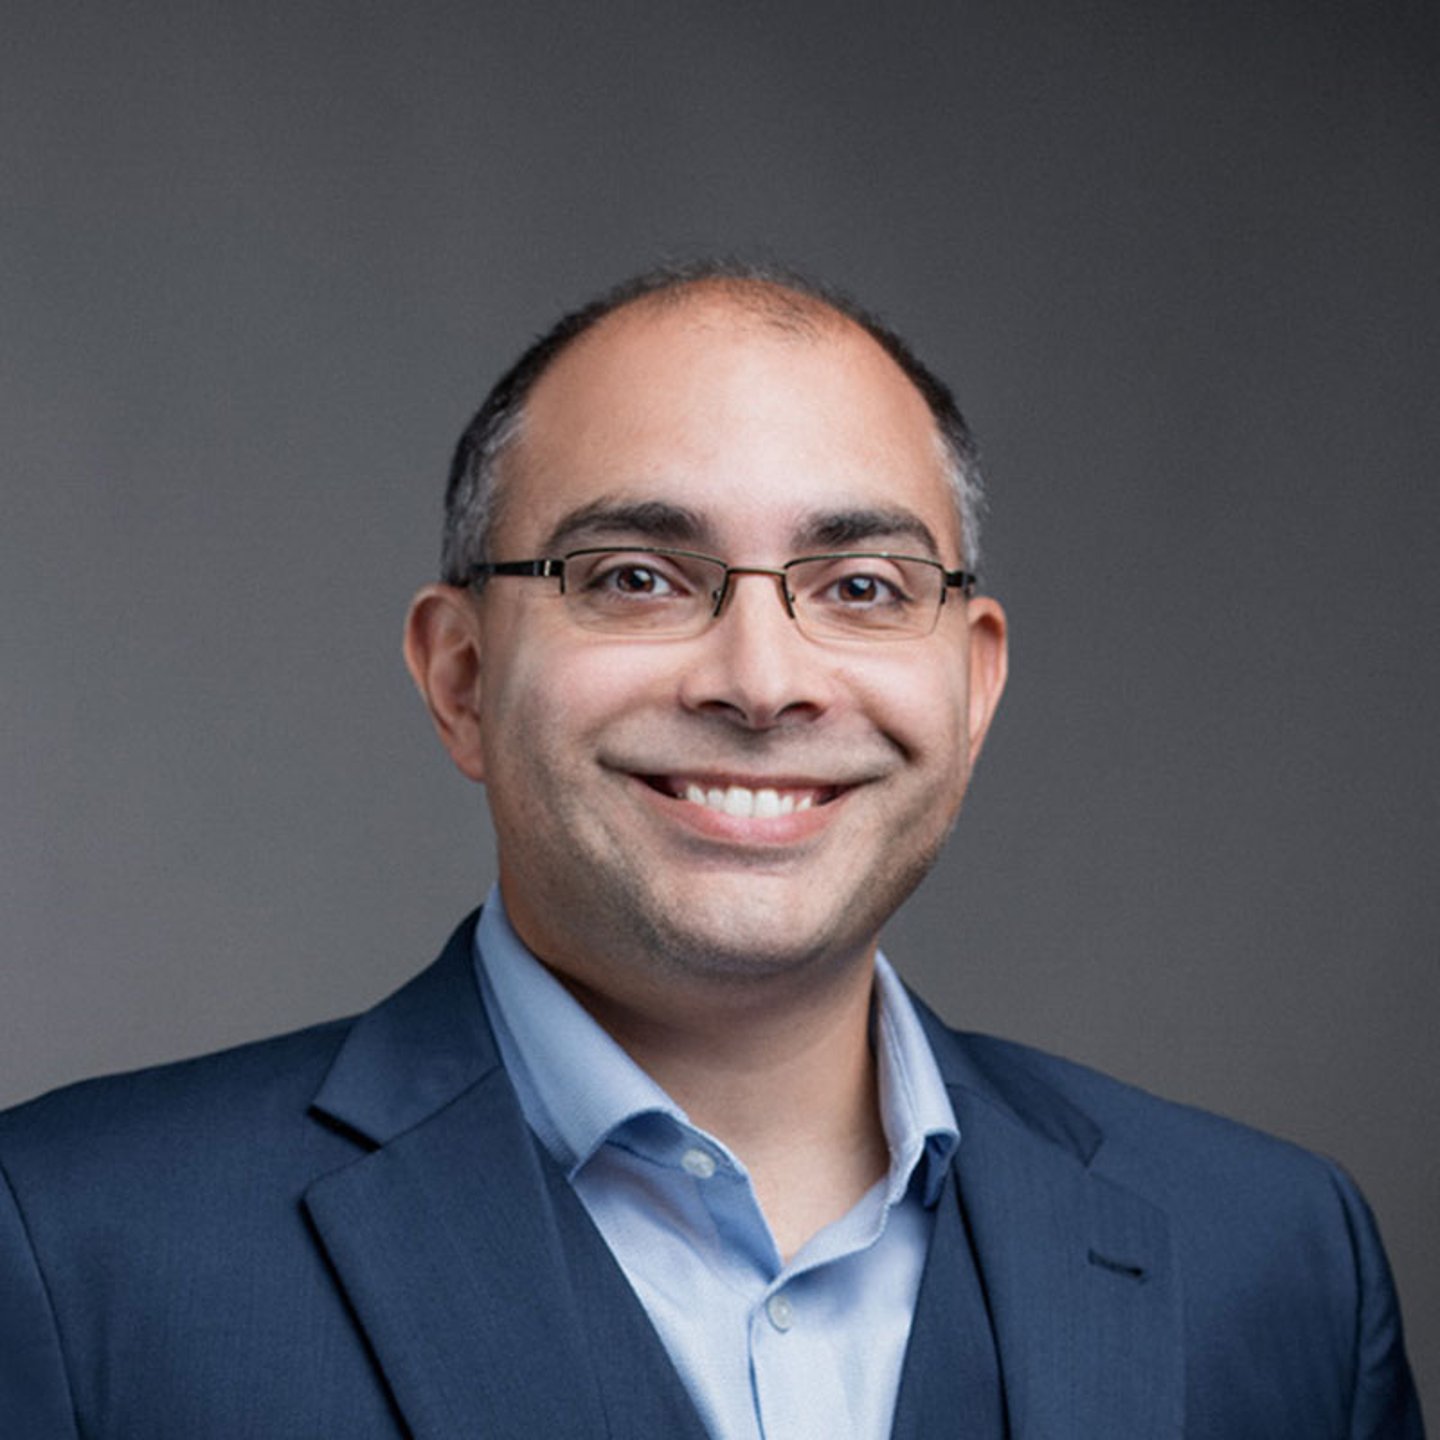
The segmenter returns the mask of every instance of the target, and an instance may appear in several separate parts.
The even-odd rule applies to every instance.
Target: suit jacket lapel
[[[473,922],[464,924],[434,966],[354,1026],[314,1104],[319,1119],[352,1132],[370,1153],[309,1187],[304,1204],[414,1440],[460,1435],[576,1437],[647,1434],[703,1437],[699,1421],[636,1297],[568,1185],[533,1140],[500,1062],[481,1005],[469,958]],[[611,1347],[618,1328],[626,1343]]]
[[[958,1199],[954,1167],[950,1168],[937,1204],[931,1239],[917,1301],[891,1433],[892,1440],[930,1440],[943,1435],[963,1436],[968,1440],[1003,1440],[1006,1434],[1003,1396],[993,1334]]]
[[[356,1163],[313,1184],[305,1197],[310,1217],[415,1440],[464,1435],[603,1435],[606,1431],[596,1375],[557,1239],[557,1223],[533,1148],[503,1075],[495,1071],[435,1116]]]
[[[956,1159],[960,1196],[994,1329],[1012,1440],[1110,1440],[1114,1436],[1179,1437],[1183,1428],[1183,1372],[1178,1281],[1172,1266],[1166,1217],[1154,1205],[1104,1176],[1102,1137],[1088,1118],[1027,1073],[1004,1074],[1002,1066],[981,1070],[958,1040],[926,1012],[922,1012],[956,1112],[962,1138]]]

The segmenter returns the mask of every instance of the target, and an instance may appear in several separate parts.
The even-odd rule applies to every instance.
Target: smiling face
[[[486,784],[498,842],[501,890],[516,930],[553,968],[591,988],[683,975],[706,984],[856,962],[871,953],[880,927],[927,870],[951,825],[1004,678],[1004,620],[995,602],[950,594],[931,635],[871,643],[807,640],[787,615],[774,577],[737,575],[722,616],[696,637],[624,638],[576,625],[554,579],[495,578],[481,596],[431,591],[431,632],[447,634],[448,692],[464,714],[448,722],[427,688],[442,734],[463,771]],[[840,549],[889,549],[960,565],[959,529],[934,424],[923,400],[887,355],[859,328],[822,310],[813,334],[779,328],[720,296],[700,293],[667,303],[641,302],[613,314],[563,352],[534,388],[519,439],[507,454],[493,554],[503,560],[553,556],[586,546],[667,546],[698,550],[740,566],[777,567],[797,555]]]

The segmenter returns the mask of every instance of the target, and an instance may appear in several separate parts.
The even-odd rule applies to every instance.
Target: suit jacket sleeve
[[[53,1310],[19,1209],[4,1173],[0,1170],[0,1434],[35,1440],[77,1440],[78,1434]]]
[[[1373,1214],[1356,1186],[1337,1164],[1329,1163],[1343,1202],[1355,1256],[1359,1289],[1359,1309],[1350,1440],[1425,1440],[1418,1398],[1406,1359],[1397,1294]]]

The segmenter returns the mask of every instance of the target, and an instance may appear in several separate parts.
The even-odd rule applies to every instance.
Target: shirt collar
[[[614,1132],[643,1115],[662,1115],[688,1130],[695,1131],[684,1111],[644,1072],[526,947],[511,926],[496,885],[487,899],[475,932],[475,968],[501,1053],[528,1124],[571,1179]],[[960,1138],[954,1112],[925,1035],[905,988],[883,955],[877,955],[873,1033],[877,1059],[880,1113],[891,1157],[886,1200],[893,1204],[902,1196],[919,1165],[924,1204],[934,1205]]]
[[[908,992],[883,953],[877,952],[875,968],[875,998],[872,1024],[877,1063],[880,1113],[891,1156],[888,1201],[897,1202],[917,1165],[921,1166],[922,1197],[927,1207],[935,1205],[961,1137],[948,1092]]]

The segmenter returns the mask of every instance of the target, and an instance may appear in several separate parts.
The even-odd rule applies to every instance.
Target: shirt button
[[[695,1147],[686,1151],[681,1160],[682,1168],[693,1177],[702,1180],[712,1178],[716,1170],[715,1158],[705,1150]]]
[[[776,1293],[766,1303],[766,1311],[773,1326],[780,1332],[788,1331],[794,1323],[794,1309],[788,1298],[782,1293]]]

